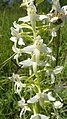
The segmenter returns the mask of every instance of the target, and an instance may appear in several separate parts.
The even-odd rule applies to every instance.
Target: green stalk
[[[25,113],[23,116],[23,119],[27,119],[25,117]]]
[[[60,41],[60,27],[57,32],[57,36],[56,43],[56,67],[58,65],[59,53]]]

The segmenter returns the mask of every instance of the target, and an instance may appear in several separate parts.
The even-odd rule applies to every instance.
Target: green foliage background
[[[10,33],[10,28],[12,25],[13,21],[17,21],[19,17],[21,17],[25,15],[26,13],[25,8],[19,8],[20,4],[15,1],[12,7],[10,7],[2,2],[4,1],[2,0],[0,0],[0,119],[19,119],[19,117],[20,109],[19,109],[17,104],[17,100],[19,100],[19,99],[18,95],[14,94],[13,83],[7,78],[11,76],[14,71],[14,74],[16,70],[18,73],[23,72],[19,70],[17,71],[17,67],[13,60],[13,58],[7,61],[8,62],[3,62],[6,60],[13,54],[12,49],[12,42],[9,40],[11,36]],[[67,22],[64,27],[63,29],[62,27],[61,34],[61,41],[59,53],[59,65],[63,65],[64,67],[64,69],[60,77],[60,79],[58,79],[61,83],[62,84],[64,85],[64,90],[60,93],[62,94],[60,94],[64,101],[64,105],[62,110],[61,108],[61,118],[59,119],[67,119],[67,104],[66,106],[67,100],[67,80],[66,82],[67,78]],[[37,6],[39,14],[40,13],[41,13],[45,11],[45,13],[48,13],[49,9],[50,11],[51,6],[46,0],[45,1]],[[62,7],[63,5],[67,4],[67,0],[60,0],[61,4]],[[46,37],[50,34],[45,33],[45,35],[43,37],[45,36],[45,41],[47,44],[48,37]]]

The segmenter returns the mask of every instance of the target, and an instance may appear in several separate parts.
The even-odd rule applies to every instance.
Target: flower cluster
[[[23,4],[22,2],[21,6],[26,6],[27,8],[27,16],[18,19],[19,23],[14,22],[13,25],[15,27],[11,27],[11,33],[12,37],[10,39],[14,44],[12,48],[12,49],[14,52],[15,53],[14,58],[19,66],[24,70],[24,68],[27,68],[29,70],[29,74],[25,76],[20,76],[17,74],[15,74],[13,73],[12,77],[9,78],[13,81],[14,81],[14,87],[15,93],[17,93],[20,97],[20,101],[18,101],[18,104],[20,108],[21,106],[20,118],[24,116],[22,115],[25,115],[26,111],[29,111],[31,115],[30,119],[49,119],[50,117],[50,116],[47,112],[43,113],[42,114],[43,110],[47,109],[48,105],[53,109],[52,111],[53,114],[57,112],[54,110],[56,110],[60,109],[63,105],[61,97],[60,97],[55,88],[56,79],[56,75],[60,74],[63,68],[63,66],[58,66],[54,67],[53,68],[51,64],[56,60],[54,56],[52,54],[52,49],[47,46],[44,42],[44,38],[43,40],[42,37],[39,33],[39,30],[44,29],[48,29],[51,33],[52,37],[56,37],[57,35],[56,31],[60,26],[61,28],[61,24],[64,23],[67,13],[67,6],[65,6],[61,8],[60,5],[59,0],[52,0],[52,10],[46,15],[38,15],[37,12],[36,7],[33,2],[35,0],[23,0]],[[20,61],[19,58],[23,56],[25,54],[27,54],[28,58],[24,60]],[[32,43],[29,45],[27,45],[25,40],[27,39]],[[41,27],[40,25],[38,26],[37,22],[41,22],[40,21],[42,22]],[[58,23],[59,19],[61,20],[61,23]],[[28,96],[29,97],[25,97],[24,94]],[[46,18],[48,22],[46,23]],[[45,25],[43,24],[44,22],[45,20]],[[46,79],[47,76],[47,81]],[[54,89],[51,88],[53,87]],[[57,116],[56,113],[55,115]],[[56,24],[57,22],[57,26]],[[43,75],[44,73],[44,77]],[[43,83],[44,82],[46,83]]]

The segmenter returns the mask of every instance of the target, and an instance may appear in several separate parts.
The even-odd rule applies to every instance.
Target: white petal
[[[27,16],[21,18],[20,17],[18,21],[26,22],[30,21],[29,17]]]
[[[16,59],[17,60],[19,56],[17,53],[14,57],[14,59]]]
[[[19,102],[18,100],[18,105],[23,108],[25,104],[25,100],[22,96],[22,98]]]
[[[22,38],[19,38],[18,44],[21,45],[25,45],[25,43],[24,43]]]
[[[14,42],[17,42],[17,38],[15,37],[11,37],[10,40]]]
[[[51,65],[47,62],[41,62],[37,65],[42,66],[49,66]]]
[[[56,60],[54,56],[51,56],[52,60],[55,61]]]
[[[66,5],[62,7],[61,10],[61,11],[65,13],[66,16],[67,14],[67,5]]]
[[[36,21],[37,20],[49,19],[48,18],[48,16],[46,15],[37,15]]]
[[[51,33],[52,37],[56,37],[57,35],[57,34],[55,30],[52,30]]]
[[[27,103],[34,103],[38,102],[38,100],[39,98],[37,94],[36,95],[28,100]]]
[[[55,101],[56,99],[52,96],[52,92],[48,92],[48,94],[47,95],[49,100],[51,101]]]
[[[28,59],[23,61],[19,62],[20,65],[23,65],[23,67],[28,67],[32,65],[33,63],[33,62],[29,57]]]
[[[50,21],[50,22],[54,22],[58,20],[58,17],[53,17]]]
[[[55,75],[53,74],[51,74],[51,84],[55,83]]]
[[[22,83],[21,82],[17,82],[16,80],[14,87],[15,93],[21,94],[20,93],[22,89]]]
[[[19,33],[19,29],[14,29],[16,28],[11,27],[11,35],[12,35],[18,38]]]
[[[16,29],[18,29],[22,28],[22,26],[16,23],[16,20],[15,22],[14,20],[13,25]]]
[[[47,53],[51,53],[52,51],[52,49],[48,47],[47,46],[46,51]]]
[[[20,113],[20,119],[25,112],[26,112],[25,108],[22,108],[21,112]]]
[[[28,47],[23,48],[23,52],[28,53],[32,53],[35,49],[36,47],[33,45],[29,45],[31,46],[26,46]]]
[[[41,114],[34,114],[36,115],[32,115],[30,119],[49,119],[49,117],[45,115]]]

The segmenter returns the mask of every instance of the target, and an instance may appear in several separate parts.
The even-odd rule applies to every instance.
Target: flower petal
[[[33,62],[29,57],[28,59],[23,61],[19,62],[20,65],[23,65],[22,68],[24,67],[28,67],[32,65],[33,63]]]
[[[29,16],[24,16],[26,17],[19,18],[18,22],[19,21],[26,22],[30,21]]]
[[[36,115],[32,115],[30,119],[49,119],[49,117],[45,115],[41,114],[34,114]]]
[[[22,38],[19,38],[18,44],[21,45],[25,45],[25,43],[24,43]]]
[[[56,99],[52,96],[52,92],[48,92],[48,94],[47,95],[49,100],[51,101],[55,101]]]

